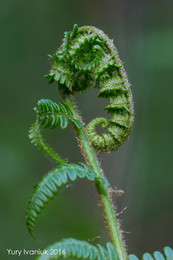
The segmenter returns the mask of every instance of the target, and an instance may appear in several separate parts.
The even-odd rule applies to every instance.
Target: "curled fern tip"
[[[110,151],[118,149],[121,144],[125,142],[129,135],[133,126],[134,114],[132,95],[128,80],[117,50],[110,39],[105,35],[103,31],[91,26],[85,26],[78,28],[78,26],[74,25],[73,31],[69,33],[65,31],[63,43],[56,53],[54,55],[52,68],[49,74],[50,81],[57,81],[59,89],[68,94],[75,94],[80,92],[84,92],[91,86],[95,87],[99,90],[98,97],[101,98],[108,98],[109,102],[105,110],[111,115],[112,119],[101,118],[97,118],[88,123],[87,130],[91,142],[95,149],[102,151]],[[97,135],[96,128],[99,124],[104,125],[108,132],[107,134]]]

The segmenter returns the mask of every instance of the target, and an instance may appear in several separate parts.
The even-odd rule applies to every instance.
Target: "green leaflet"
[[[150,253],[146,253],[142,256],[142,260],[173,260],[173,250],[169,247],[165,247],[164,250],[164,254],[166,255],[164,255],[157,251],[154,252],[153,255],[149,254]],[[139,258],[132,254],[129,255],[129,260],[139,260]]]
[[[54,102],[48,99],[40,99],[42,100],[38,101],[38,107],[40,108],[34,108],[37,114],[37,119],[40,125],[44,128],[54,128],[60,123],[61,128],[64,129],[68,126],[69,120],[70,120],[77,126],[75,127],[81,128],[82,125],[80,121],[74,118],[73,114],[67,105],[61,102],[57,103]]]
[[[139,260],[135,255],[131,254],[128,256],[129,260]]]
[[[31,127],[29,131],[29,139],[30,137],[32,143],[38,147],[43,153],[53,159],[58,163],[62,164],[67,163],[67,159],[62,159],[46,142],[41,133],[41,129],[44,128],[50,128],[52,129],[56,127],[57,127],[59,123],[61,128],[64,129],[68,126],[69,120],[70,120],[74,123],[77,128],[81,128],[82,124],[79,120],[75,119],[71,111],[66,104],[62,103],[63,102],[56,103],[48,99],[41,99],[38,103],[38,107],[34,108],[37,114],[37,119],[35,123]]]
[[[89,243],[85,241],[81,241],[76,239],[70,238],[66,239],[64,239],[59,242],[52,245],[47,248],[47,251],[48,255],[43,255],[38,257],[37,260],[66,259],[79,259],[84,260],[82,259],[99,260],[119,260],[119,258],[116,251],[114,247],[111,243],[107,243],[107,250],[100,245],[94,246]]]
[[[45,207],[49,200],[54,198],[55,194],[57,194],[60,188],[66,185],[69,181],[69,180],[73,182],[74,181],[78,178],[86,178],[91,181],[103,181],[107,183],[109,183],[103,179],[99,179],[96,174],[91,168],[86,165],[82,163],[79,164],[81,165],[73,164],[69,164],[58,166],[45,175],[39,183],[34,186],[34,190],[31,199],[30,199],[28,208],[26,214],[26,218],[27,218],[26,222],[28,229],[29,233],[33,236],[33,231],[35,227],[35,224],[39,215],[44,207]]]

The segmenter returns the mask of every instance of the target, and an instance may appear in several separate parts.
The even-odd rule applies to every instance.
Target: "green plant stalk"
[[[117,220],[114,207],[110,195],[108,186],[102,182],[96,182],[96,187],[98,192],[102,207],[105,220],[106,220],[108,232],[112,241],[112,242],[116,249],[118,253],[120,260],[126,260],[127,256],[121,235],[121,233]],[[99,162],[90,142],[82,120],[78,112],[74,102],[70,96],[65,96],[61,93],[60,93],[65,102],[69,107],[73,113],[76,119],[80,120],[82,123],[82,128],[78,129],[77,129],[74,125],[76,134],[79,144],[80,148],[85,159],[89,166],[95,171],[98,176],[103,178],[103,172],[100,166]]]

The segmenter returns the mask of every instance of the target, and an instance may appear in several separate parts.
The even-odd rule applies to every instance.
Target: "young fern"
[[[131,255],[127,256],[122,236],[117,220],[110,194],[111,189],[109,183],[104,176],[94,149],[107,152],[118,149],[119,146],[125,142],[131,131],[134,119],[134,110],[131,90],[128,81],[127,76],[112,40],[107,37],[103,31],[91,26],[86,26],[79,28],[74,24],[73,32],[64,32],[64,39],[62,44],[54,55],[49,55],[53,63],[50,72],[45,77],[50,79],[49,83],[56,81],[58,84],[58,89],[64,102],[56,103],[44,98],[38,102],[38,108],[34,108],[37,114],[37,118],[35,124],[31,127],[29,136],[34,144],[47,155],[56,161],[59,165],[45,175],[39,183],[34,186],[34,190],[26,214],[26,223],[29,231],[32,236],[38,216],[50,199],[51,199],[58,193],[59,189],[65,185],[70,181],[74,182],[78,178],[86,178],[95,183],[98,193],[110,237],[112,243],[107,243],[107,250],[100,245],[95,246],[91,245],[87,242],[69,238],[56,243],[48,248],[49,255],[43,255],[38,257],[39,260],[58,259],[123,260],[138,260],[137,256]],[[69,119],[72,123],[79,143],[79,146],[87,164],[67,164],[67,161],[61,158],[45,141],[41,134],[42,128],[56,128],[59,123],[63,130],[68,126]],[[101,117],[94,119],[85,127],[74,103],[72,96],[81,92],[85,92],[88,88],[93,86],[99,89],[98,98],[109,98],[109,103],[104,109],[111,115],[111,119]],[[143,260],[155,259],[156,260],[165,260],[164,256],[158,252],[154,252],[154,258],[148,253],[143,255]],[[166,260],[173,260],[171,248],[166,247],[165,252]],[[100,124],[108,132],[105,134],[97,135],[96,128]],[[65,254],[56,254],[50,255],[51,250],[57,250],[61,249]]]
[[[51,78],[50,82],[57,81],[58,83],[59,89],[62,89],[64,93],[73,94],[86,91],[92,85],[99,89],[98,97],[103,98],[109,98],[109,104],[105,109],[112,117],[112,119],[100,118],[96,118],[89,123],[87,127],[87,131],[93,146],[98,150],[103,151],[109,151],[116,150],[127,138],[132,128],[134,117],[134,113],[131,89],[124,69],[121,60],[119,59],[118,52],[110,39],[102,31],[90,26],[85,26],[78,29],[77,25],[75,25],[72,34],[66,32],[63,44],[56,53],[52,56],[53,64],[51,71],[46,77]],[[96,126],[100,124],[109,132],[106,134],[98,135],[95,130]]]

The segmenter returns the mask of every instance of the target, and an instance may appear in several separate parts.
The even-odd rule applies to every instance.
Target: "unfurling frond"
[[[99,92],[98,97],[108,99],[109,101],[108,105],[104,108],[111,116],[111,120],[104,118],[97,118],[93,120],[88,124],[87,131],[91,142],[95,149],[102,151],[110,151],[118,149],[121,144],[123,144],[130,134],[133,124],[134,116],[133,100],[129,82],[121,61],[118,52],[113,43],[113,41],[108,38],[103,31],[91,26],[84,26],[79,28],[75,24],[73,31],[71,33],[65,32],[64,39],[62,44],[52,57],[53,64],[50,73],[45,77],[50,78],[50,82],[56,81],[60,90],[61,90],[66,94],[73,94],[86,91],[91,86],[98,88]],[[103,128],[107,130],[107,133],[97,135],[96,128],[100,123]]]
[[[68,160],[66,159],[61,158],[54,150],[54,149],[47,144],[41,133],[41,127],[38,122],[37,120],[36,123],[32,125],[29,131],[29,138],[31,139],[31,143],[32,143],[36,146],[46,155],[57,162],[58,163],[63,164],[68,162]]]
[[[62,164],[67,163],[67,159],[62,159],[46,142],[41,133],[41,129],[44,128],[55,128],[59,123],[62,129],[65,129],[68,125],[70,119],[74,124],[75,124],[77,128],[81,128],[82,124],[79,120],[75,119],[71,111],[68,107],[68,106],[60,102],[61,103],[56,103],[48,99],[41,99],[38,103],[38,108],[34,108],[37,114],[37,119],[35,123],[31,127],[29,133],[29,139],[30,137],[32,143],[38,147],[44,154],[48,156],[54,160],[58,163]]]
[[[86,178],[90,180],[91,181],[102,181],[107,182],[107,181],[101,178],[97,177],[96,173],[89,167],[82,163],[80,165],[74,164],[68,164],[59,166],[50,171],[49,173],[45,175],[39,183],[34,186],[34,190],[26,213],[27,220],[26,221],[27,226],[30,233],[32,235],[38,216],[43,208],[45,207],[49,200],[54,198],[55,194],[57,194],[60,188],[64,186],[70,181],[74,181],[78,178]]]
[[[63,239],[63,240],[48,247],[46,251],[47,254],[43,254],[43,255],[38,257],[37,260],[68,259],[78,259],[85,260],[83,259],[96,260],[119,260],[118,254],[117,253],[114,247],[111,243],[107,243],[107,250],[100,245],[94,246],[89,243],[85,241],[81,241],[76,239],[70,238],[66,239]]]

